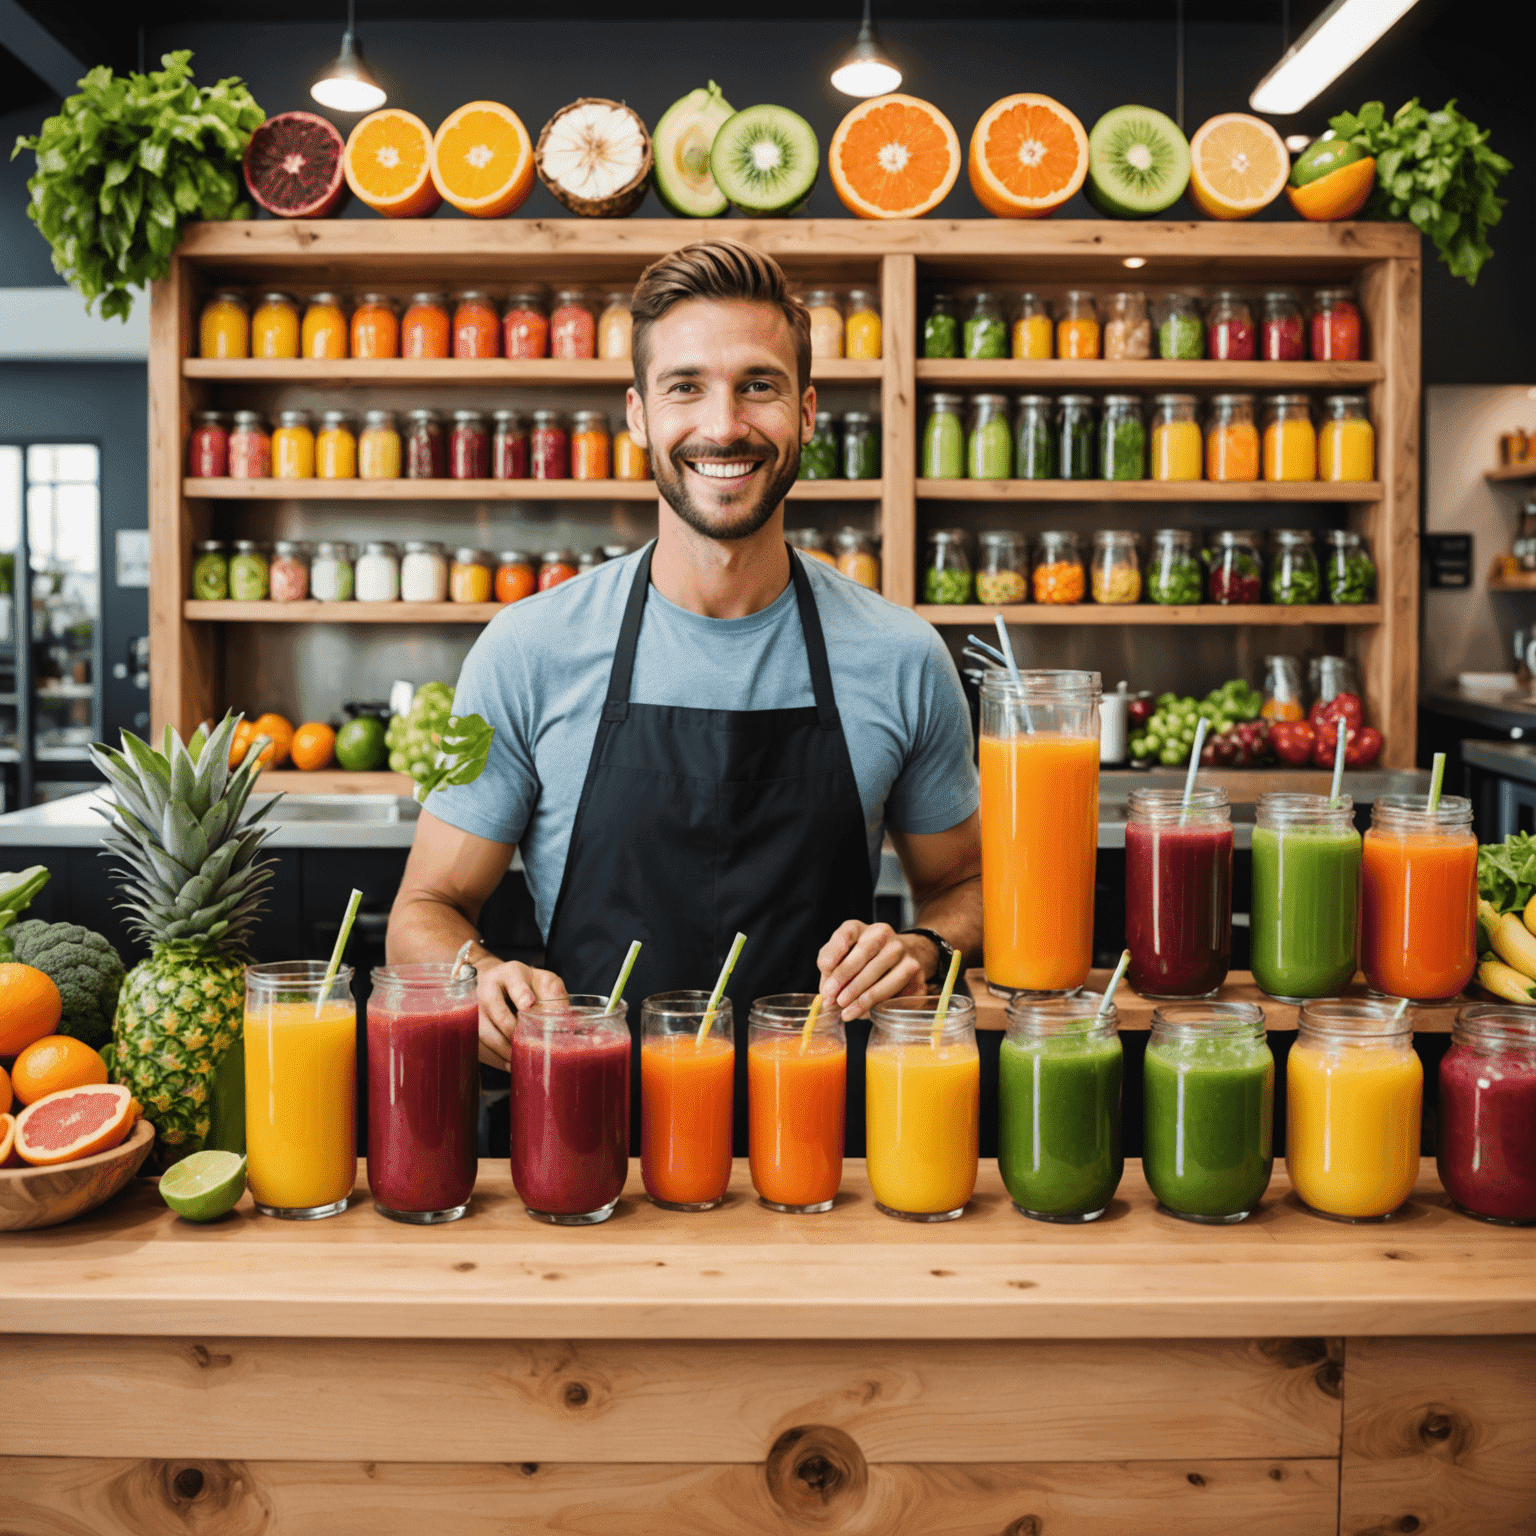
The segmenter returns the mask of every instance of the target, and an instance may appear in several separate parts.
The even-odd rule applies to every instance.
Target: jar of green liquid
[[[932,530],[928,535],[923,583],[924,601],[930,604],[964,604],[972,601],[973,575],[966,547],[968,535],[961,528]]]
[[[1197,300],[1190,293],[1177,293],[1166,296],[1162,304],[1158,335],[1158,355],[1163,360],[1202,360],[1205,355],[1205,327]]]
[[[192,597],[202,600],[223,600],[229,598],[229,559],[226,545],[220,541],[200,541],[194,546],[196,551],[192,574]]]
[[[1256,983],[1266,993],[1282,1001],[1296,1002],[1339,994],[1356,972],[1362,839],[1353,822],[1353,798],[1276,791],[1259,797],[1252,843],[1251,966]]]
[[[960,325],[954,299],[949,294],[935,293],[932,298],[929,312],[924,324],[923,357],[931,359],[951,359],[959,356]]]
[[[1114,394],[1105,396],[1100,428],[1099,477],[1111,481],[1127,481],[1146,479],[1147,445],[1141,397],[1133,395]]]
[[[842,419],[842,454],[843,478],[850,480],[873,480],[881,478],[881,450],[877,416],[864,412],[846,412]]]
[[[840,471],[840,445],[833,416],[827,412],[817,412],[813,435],[801,448],[798,478],[805,480],[821,480],[838,478]]]
[[[269,592],[269,561],[265,546],[253,540],[236,540],[233,546],[233,554],[229,563],[229,597],[241,601],[267,600]]]
[[[1017,398],[1015,476],[1020,479],[1036,480],[1057,478],[1057,444],[1052,422],[1052,401],[1047,395],[1029,394]]]
[[[1059,478],[1066,480],[1096,479],[1094,401],[1089,395],[1067,394],[1059,397],[1057,429]]]
[[[1117,1189],[1123,1173],[1121,1121],[1123,1058],[1115,1007],[1096,1013],[1099,999],[1091,994],[1067,998],[1031,1000],[1019,995],[1008,1006],[1007,1034],[999,1049],[998,1165],[1016,1209],[1033,1219],[1059,1223],[1087,1223],[1102,1216]]]
[[[973,297],[964,327],[964,356],[968,359],[999,359],[1008,357],[1009,341],[1001,297],[995,293],[983,292]]]
[[[1013,453],[1012,430],[1009,422],[1007,397],[999,394],[978,394],[971,399],[971,417],[967,440],[967,477],[974,480],[1005,480],[1011,478]]]
[[[965,403],[964,396],[940,393],[930,397],[923,431],[921,476],[932,479],[964,479],[965,463],[965,436],[962,414]]]

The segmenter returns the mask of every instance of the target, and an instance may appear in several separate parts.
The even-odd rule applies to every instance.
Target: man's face
[[[644,400],[631,388],[626,401],[630,432],[649,449],[658,490],[687,525],[707,537],[722,541],[747,538],[767,524],[797,477],[800,449],[814,429],[815,395],[808,387],[802,397],[797,384],[795,339],[788,321],[774,304],[696,299],[676,304],[651,328]]]

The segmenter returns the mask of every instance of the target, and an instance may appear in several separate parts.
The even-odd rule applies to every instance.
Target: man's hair
[[[811,358],[809,310],[790,290],[783,270],[771,257],[743,244],[726,239],[688,245],[653,262],[642,274],[630,300],[633,323],[632,350],[635,387],[644,400],[651,326],[677,304],[692,299],[762,303],[776,306],[787,320],[795,340],[799,392],[809,386]]]

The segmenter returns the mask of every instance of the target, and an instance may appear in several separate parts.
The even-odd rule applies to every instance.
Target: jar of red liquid
[[[595,411],[577,411],[574,416],[571,440],[571,474],[573,479],[586,480],[610,478],[611,447],[606,414]]]
[[[1131,955],[1129,981],[1138,994],[1153,999],[1187,999],[1214,995],[1228,975],[1231,949],[1231,884],[1233,844],[1230,801],[1225,787],[1195,788],[1186,805],[1183,788],[1132,790],[1125,833],[1126,901],[1126,942]]]
[[[456,1220],[467,1212],[477,1173],[477,1136],[479,1103],[477,975],[473,968],[428,963],[375,968],[367,1011],[368,1131],[367,1176],[378,1213],[404,1223],[426,1225]]]
[[[189,440],[189,456],[188,471],[191,476],[199,478],[226,477],[228,473],[229,418],[225,413],[209,411],[198,413],[195,426]]]
[[[452,346],[454,359],[492,359],[500,356],[501,324],[494,302],[484,292],[465,292],[457,295],[452,324]]]
[[[494,595],[496,602],[511,603],[530,595],[537,590],[537,581],[532,560],[527,556],[515,551],[506,551],[499,556],[494,582]]]
[[[1250,360],[1255,359],[1255,333],[1251,308],[1245,298],[1237,292],[1223,291],[1216,295],[1207,316],[1207,346],[1210,359],[1227,361]]]
[[[570,477],[570,447],[568,435],[558,413],[551,411],[536,411],[533,416],[533,424],[530,436],[530,470],[533,479],[562,479]]]
[[[493,416],[493,432],[491,454],[491,476],[497,479],[516,479],[527,478],[529,474],[529,439],[525,418],[510,410],[497,410]]]
[[[1361,355],[1361,316],[1349,289],[1322,289],[1314,295],[1311,322],[1311,356],[1316,361],[1357,361]]]
[[[550,317],[550,356],[562,359],[590,359],[596,356],[596,321],[591,307],[580,290],[566,290],[556,294],[554,309]]]
[[[429,410],[415,410],[407,413],[404,440],[404,477],[408,479],[432,479],[445,477],[446,456],[442,428],[436,413]]]
[[[453,423],[448,449],[449,477],[458,480],[476,480],[489,478],[490,460],[490,443],[488,431],[483,413],[469,410],[461,410],[453,412]]]
[[[263,417],[255,411],[238,411],[234,413],[233,426],[228,438],[227,449],[228,473],[231,478],[268,478],[271,471],[271,451],[270,440]]]
[[[503,318],[504,354],[509,359],[543,358],[549,355],[549,321],[545,297],[542,291],[534,290],[513,294]]]
[[[1221,604],[1256,604],[1261,601],[1263,572],[1262,558],[1255,533],[1243,530],[1216,532],[1206,553],[1209,570],[1207,589],[1209,600]]]
[[[1478,1004],[1461,1008],[1452,1028],[1452,1045],[1440,1064],[1438,1173],[1447,1192],[1463,1212],[1497,1224],[1522,1225],[1536,1222],[1536,1008],[1503,1004]]]
[[[1261,358],[1267,361],[1285,361],[1304,360],[1306,355],[1305,328],[1301,308],[1294,295],[1287,291],[1277,290],[1264,293],[1261,328]]]
[[[570,550],[557,550],[544,553],[542,557],[537,582],[539,592],[544,592],[579,575],[575,555]]]
[[[413,296],[401,323],[401,357],[409,359],[429,359],[446,358],[450,356],[451,326],[445,295],[420,292]]]

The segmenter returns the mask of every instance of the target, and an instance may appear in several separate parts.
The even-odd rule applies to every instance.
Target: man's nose
[[[722,444],[734,442],[746,435],[748,428],[743,415],[742,405],[734,390],[728,387],[710,390],[706,399],[704,415],[701,425],[702,430],[715,441]]]

